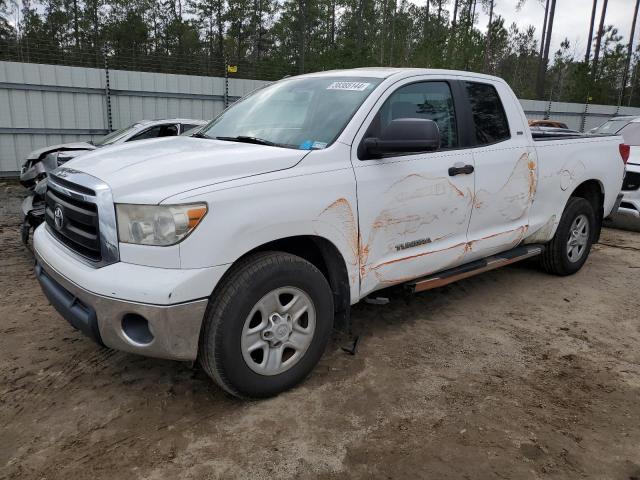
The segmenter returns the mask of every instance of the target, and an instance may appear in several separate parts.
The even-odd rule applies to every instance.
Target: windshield
[[[133,128],[138,126],[140,124],[133,124],[124,128],[114,131],[98,140],[93,143],[94,145],[99,147],[107,145],[113,143],[121,138],[129,131]]]
[[[196,135],[227,140],[251,141],[283,147],[307,150],[325,148],[336,139],[356,111],[367,97],[382,80],[378,78],[344,77],[310,77],[284,80],[261,89],[233,105]]]
[[[631,121],[628,119],[613,119],[615,120],[610,120],[590,131],[590,133],[595,134],[615,134],[622,128]]]

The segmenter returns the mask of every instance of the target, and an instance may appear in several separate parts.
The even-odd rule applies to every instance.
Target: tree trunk
[[[628,78],[628,75],[631,63],[633,52],[633,44],[635,33],[636,24],[638,13],[640,6],[640,0],[636,0],[631,29],[628,46],[627,54],[627,58],[623,75],[623,79],[621,89],[618,105],[622,104]]]
[[[356,43],[358,51],[358,57],[363,60],[364,54],[364,31],[363,24],[361,24],[356,33]],[[363,14],[365,6],[364,4],[365,0],[359,0],[357,10],[357,18],[364,19],[364,14]]]
[[[220,61],[223,61],[224,57],[224,34],[223,11],[223,1],[219,0],[216,5],[216,15],[218,43],[218,53]],[[226,64],[225,69],[226,71]]]
[[[336,15],[335,16],[336,9],[336,0],[333,0],[331,3],[332,12],[331,13],[331,23],[330,42],[331,46],[333,46],[335,42],[335,37]]]
[[[395,33],[396,9],[397,5],[395,0],[392,0],[393,9],[392,13],[391,26],[391,38],[389,56],[389,66],[393,65],[394,44],[395,42]]]
[[[383,0],[382,7],[382,16],[381,35],[380,48],[379,65],[382,66],[384,65],[384,54],[386,38],[387,12],[387,6],[388,0]]]
[[[628,106],[631,106],[632,101],[634,92],[634,88],[637,82],[637,76],[639,63],[638,62],[634,65],[631,80],[631,84],[628,102]]]
[[[262,0],[254,0],[253,10],[254,8],[253,17],[253,44],[252,55],[254,64],[261,59],[261,54],[262,32]]]
[[[604,25],[608,0],[604,0],[597,35],[594,55],[593,68],[592,75],[594,80],[596,79],[598,67],[599,57],[602,37],[604,33]]]
[[[454,7],[452,23],[452,26],[455,30],[456,24],[457,14],[458,10],[459,0],[455,0]]]
[[[306,17],[306,0],[298,0],[298,69],[299,73],[304,73],[305,55],[305,39]]]
[[[551,0],[550,9],[545,41],[543,58],[539,65],[537,84],[536,92],[538,99],[542,99],[544,96],[545,81],[546,71],[548,63],[550,43],[552,36],[552,32],[554,19],[556,0]]]
[[[590,59],[592,40],[593,42],[593,32],[594,28],[595,18],[597,7],[597,0],[593,0],[593,3],[591,16],[589,32],[588,36],[587,47],[585,57],[585,63],[588,64]]]
[[[79,45],[79,35],[78,14],[78,9],[77,0],[74,0],[73,5],[74,10],[73,15],[74,13],[74,32],[75,46],[78,47]]]
[[[493,16],[494,0],[490,0],[489,22],[488,23],[486,42],[485,50],[484,65],[484,71],[487,72],[489,71],[489,62],[491,46],[491,28]]]
[[[550,0],[546,0],[544,20],[543,24],[542,33],[540,44],[540,50],[539,61],[541,64],[544,54],[544,49],[546,36],[546,32],[548,19],[549,8]],[[593,0],[596,1],[598,0]]]

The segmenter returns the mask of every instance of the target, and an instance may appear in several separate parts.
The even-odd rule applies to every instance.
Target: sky
[[[568,38],[571,44],[571,49],[579,59],[585,55],[592,5],[592,0],[557,0],[555,14],[551,45],[551,55],[557,50],[564,38]],[[504,16],[506,28],[514,22],[522,29],[533,24],[536,28],[536,39],[540,39],[544,14],[544,6],[540,0],[528,0],[523,8],[518,13],[515,7],[518,0],[495,0],[494,13]],[[635,0],[609,0],[605,21],[605,25],[614,25],[623,37],[623,43],[627,43],[629,37]],[[482,11],[477,27],[485,32],[488,21],[488,14]],[[603,0],[598,0],[595,29],[597,29]],[[634,47],[640,40],[640,18],[637,23]],[[424,5],[427,0],[411,0],[415,4]]]

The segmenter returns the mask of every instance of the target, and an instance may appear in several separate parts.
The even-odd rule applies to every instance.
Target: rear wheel
[[[569,275],[575,273],[582,268],[588,257],[596,230],[596,220],[592,205],[585,198],[571,197],[563,213],[556,232],[553,238],[548,244],[541,257],[541,265],[547,272],[558,275]]]
[[[269,397],[290,388],[305,378],[320,359],[331,332],[333,316],[333,302],[331,290],[323,274],[312,264],[297,256],[276,252],[267,252],[254,255],[244,260],[233,269],[209,303],[200,339],[199,360],[206,372],[226,391],[239,397]]]

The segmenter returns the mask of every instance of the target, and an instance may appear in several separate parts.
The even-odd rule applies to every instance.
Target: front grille
[[[625,175],[623,183],[622,190],[629,191],[634,191],[640,189],[640,173],[636,172],[632,172],[628,171]]]
[[[101,251],[97,205],[92,202],[76,198],[48,186],[45,199],[46,201],[45,218],[50,230],[61,242],[74,251],[91,260],[97,262],[101,261]],[[59,215],[56,223],[56,211]]]

